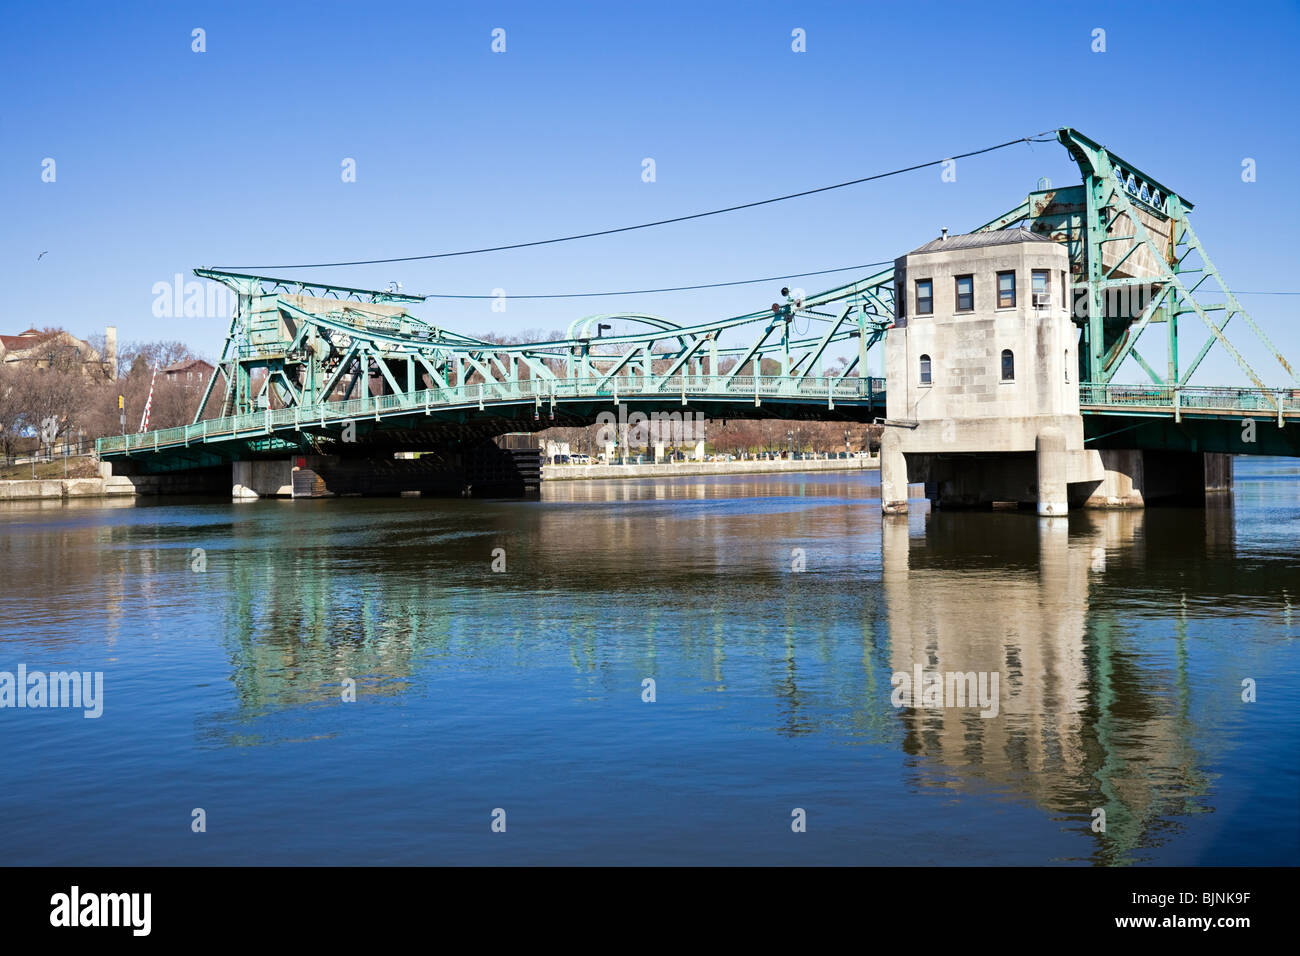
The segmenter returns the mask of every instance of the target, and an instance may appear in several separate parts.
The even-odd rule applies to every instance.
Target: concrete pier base
[[[1203,503],[1210,497],[1230,493],[1233,485],[1233,458],[1226,454],[1148,450],[1104,449],[1099,451],[1104,469],[1104,477],[1088,495],[1085,506],[1089,508],[1114,509],[1142,508],[1155,501],[1179,502],[1189,504]]]
[[[1036,439],[1037,479],[1037,513],[1045,518],[1068,515],[1067,480],[1067,464],[1066,439],[1063,431],[1054,427],[1048,427],[1040,431]]]
[[[881,440],[880,463],[882,513],[887,514],[906,514],[908,510],[908,469],[906,460],[901,448],[901,439],[896,430],[887,428]]]
[[[232,463],[232,499],[237,500],[253,500],[263,497],[292,497],[292,481],[293,461],[289,459],[277,460],[236,461]]]
[[[907,480],[922,482],[933,509],[1033,508],[1043,518],[1067,517],[1071,508],[1110,509],[1141,509],[1154,502],[1195,506],[1224,498],[1232,489],[1232,456],[1206,453],[1156,450],[1129,450],[1069,451],[1067,436],[1058,428],[1046,425],[1035,438],[1035,451],[1012,453],[904,453],[898,449],[900,439],[886,434],[881,457],[882,509],[885,514],[907,513]]]
[[[1213,453],[1204,453],[1204,491],[1208,494],[1231,493],[1234,482],[1233,459],[1232,455]]]
[[[1090,494],[1085,503],[1086,508],[1119,509],[1144,508],[1145,504],[1143,489],[1145,484],[1143,452],[1139,450],[1102,449],[1099,453],[1104,469],[1104,475],[1101,481]]]

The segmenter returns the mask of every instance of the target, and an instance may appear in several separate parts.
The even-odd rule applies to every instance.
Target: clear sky
[[[1300,221],[1296,189],[1298,7],[1293,3],[791,3],[220,3],[10,5],[0,37],[3,83],[0,105],[0,271],[8,303],[0,332],[56,323],[84,335],[115,323],[121,339],[178,338],[213,356],[219,352],[226,320],[155,317],[153,287],[197,266],[273,264],[412,255],[544,238],[685,214],[856,178],[1068,125],[1109,146],[1197,203],[1192,221],[1230,285],[1244,291],[1300,291],[1286,224]],[[1078,171],[1060,145],[1038,143],[962,161],[948,184],[935,169],[706,220],[543,248],[456,259],[294,273],[341,284],[484,295],[614,290],[747,279],[892,259],[948,228],[962,233],[1017,205],[1042,175],[1061,185],[1078,182]],[[693,322],[760,309],[775,299],[780,284],[602,300],[510,301],[500,314],[486,301],[432,302],[415,309],[423,318],[469,333],[560,329],[587,312],[637,309]],[[1300,361],[1299,296],[1244,296],[1243,301],[1283,352]],[[1236,319],[1228,330],[1272,385],[1286,376]],[[1240,381],[1230,359],[1220,355],[1197,376],[1200,383]],[[795,282],[813,292],[853,275]],[[1242,182],[1242,159],[1255,159],[1257,181]],[[806,31],[806,53],[792,51],[792,30]],[[505,29],[506,52],[492,52],[493,29]],[[1105,29],[1106,52],[1092,52],[1094,29]],[[193,29],[205,30],[206,52],[193,52]],[[42,181],[44,159],[55,159],[55,182]],[[643,159],[655,160],[655,182],[643,182]],[[355,160],[355,183],[342,179],[343,160]]]

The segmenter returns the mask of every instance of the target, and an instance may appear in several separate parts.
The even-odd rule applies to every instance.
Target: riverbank
[[[542,481],[565,481],[622,478],[654,478],[746,474],[878,470],[878,458],[855,459],[692,461],[620,465],[543,465]],[[162,493],[162,479],[158,476],[113,476],[106,477],[50,478],[0,480],[0,501],[50,500],[127,496]]]

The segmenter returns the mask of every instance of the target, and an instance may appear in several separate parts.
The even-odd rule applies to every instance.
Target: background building
[[[214,365],[201,359],[194,358],[180,361],[161,370],[165,380],[177,383],[186,390],[196,390],[203,391],[214,370]]]
[[[0,361],[6,364],[19,364],[37,368],[57,367],[64,369],[78,368],[85,374],[98,378],[113,379],[117,377],[116,328],[111,326],[105,329],[105,347],[103,355],[87,342],[63,330],[41,330],[30,328],[16,335],[0,335]]]

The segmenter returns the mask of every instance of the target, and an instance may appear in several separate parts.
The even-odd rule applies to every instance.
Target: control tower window
[[[997,273],[998,287],[998,309],[1014,308],[1016,304],[1016,277],[1013,271]]]
[[[963,312],[973,311],[974,307],[973,294],[973,275],[964,275],[955,277],[956,289],[956,311]]]
[[[1046,270],[1033,270],[1031,274],[1033,298],[1033,305],[1035,309],[1047,309],[1051,306],[1050,285],[1050,272]]]
[[[933,314],[933,284],[931,279],[917,280],[916,288],[917,315],[928,315]]]

